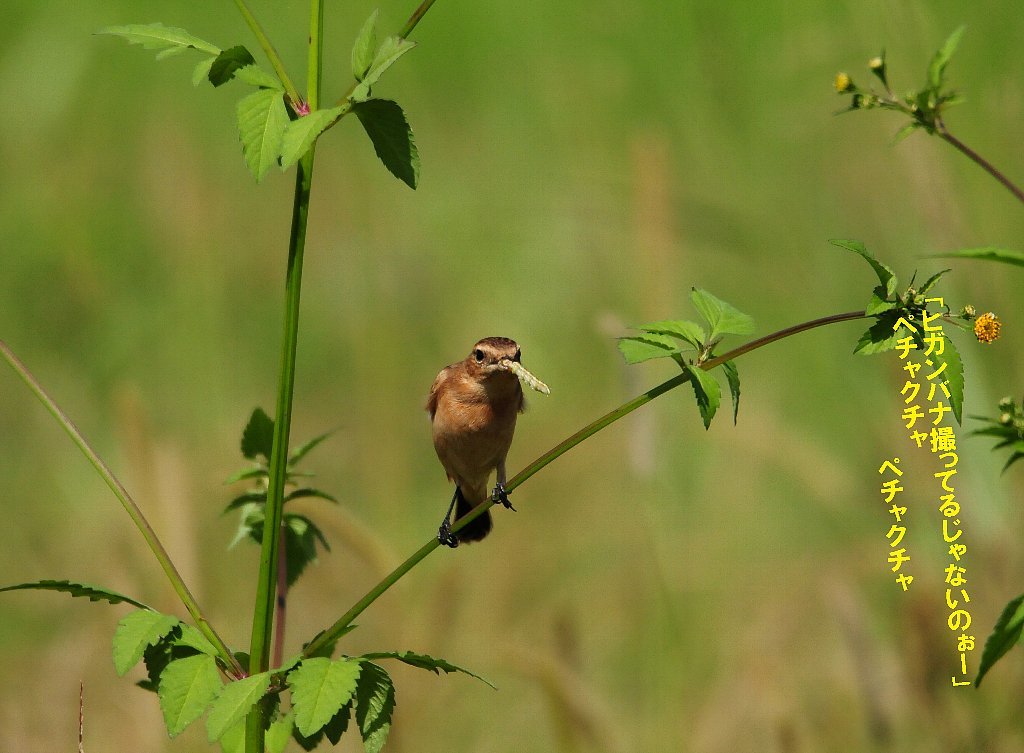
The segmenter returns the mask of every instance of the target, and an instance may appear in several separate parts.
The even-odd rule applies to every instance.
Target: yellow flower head
[[[974,332],[977,339],[981,342],[987,344],[991,344],[999,337],[1002,324],[993,313],[989,312],[977,317],[974,324]]]
[[[883,60],[880,56],[876,56],[869,61],[868,65],[871,70],[879,70],[883,68],[884,64]]]
[[[853,84],[848,74],[844,72],[840,72],[836,74],[834,81],[834,87],[837,93],[844,93],[853,89]]]

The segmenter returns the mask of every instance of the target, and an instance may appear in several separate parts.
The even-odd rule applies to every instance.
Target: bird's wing
[[[440,386],[445,380],[449,373],[451,367],[447,367],[439,372],[431,387],[426,407],[432,421],[438,405],[438,394]]]

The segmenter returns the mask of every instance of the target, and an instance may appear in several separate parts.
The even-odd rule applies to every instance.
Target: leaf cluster
[[[244,457],[257,464],[241,470],[230,477],[226,483],[252,481],[254,485],[231,500],[225,508],[224,513],[239,509],[239,526],[230,546],[248,538],[258,544],[262,543],[269,479],[269,464],[273,440],[274,422],[262,408],[255,408],[242,434],[241,451]],[[330,552],[330,546],[319,527],[306,515],[286,511],[281,518],[284,535],[288,585],[292,586],[308,565],[317,561],[318,544]],[[334,432],[327,432],[313,438],[291,451],[287,464],[285,503],[302,498],[314,498],[336,503],[336,499],[326,492],[305,483],[312,474],[300,471],[295,466]]]
[[[321,134],[332,127],[350,112],[354,112],[371,142],[378,157],[389,171],[412,188],[418,184],[420,160],[413,135],[402,108],[394,101],[372,98],[372,89],[386,71],[417,43],[391,35],[378,44],[376,33],[378,11],[374,10],[363,26],[353,46],[351,57],[354,81],[348,93],[335,106],[311,111],[308,104],[289,93],[286,82],[259,66],[247,48],[241,45],[222,49],[181,29],[157,23],[113,26],[102,29],[98,33],[118,36],[147,49],[158,51],[157,60],[193,50],[202,56],[193,68],[192,82],[195,87],[206,80],[217,88],[234,79],[256,89],[238,101],[236,111],[238,130],[246,165],[256,180],[260,181],[274,164],[285,170],[296,164],[312,147]]]
[[[704,325],[689,320],[666,320],[631,327],[642,334],[619,337],[619,349],[628,364],[634,364],[653,359],[670,358],[689,376],[697,406],[707,430],[721,402],[721,392],[717,379],[702,366],[714,356],[714,349],[727,334],[750,334],[755,330],[752,318],[706,291],[694,287],[691,292],[691,301],[704,321]],[[734,361],[726,361],[722,365],[732,396],[734,423],[737,419],[741,384]]]
[[[988,425],[971,433],[976,436],[989,436],[999,440],[992,450],[1011,448],[1011,454],[1003,468],[1003,473],[1016,462],[1024,458],[1024,398],[1020,403],[1008,396],[1001,399],[998,404],[999,415],[994,418],[982,416],[971,416],[984,422]]]
[[[852,251],[862,257],[873,269],[880,283],[872,289],[864,314],[875,318],[875,323],[861,335],[854,349],[855,354],[870,355],[895,349],[899,341],[907,336],[900,332],[902,323],[917,321],[916,330],[909,335],[922,354],[927,348],[921,324],[930,304],[941,300],[927,296],[948,269],[941,270],[927,278],[919,288],[915,286],[916,272],[905,290],[900,291],[899,281],[891,267],[875,258],[860,241],[835,239],[829,242],[838,247]],[[945,364],[944,374],[950,394],[950,406],[958,423],[962,420],[964,378],[962,361],[953,340],[944,331],[942,348],[934,348],[927,356],[937,370]],[[950,317],[949,307],[940,305],[944,322],[961,326]]]
[[[945,109],[964,101],[956,91],[947,88],[946,69],[959,44],[966,27],[962,26],[954,31],[932,57],[927,70],[925,82],[919,89],[909,91],[902,95],[897,95],[890,86],[884,50],[869,62],[869,70],[882,83],[883,91],[877,92],[873,87],[861,88],[845,73],[838,74],[834,82],[838,94],[851,97],[848,107],[839,112],[847,112],[877,108],[898,111],[910,117],[910,121],[897,132],[896,141],[902,140],[918,129],[923,129],[930,134],[943,131],[942,116]]]

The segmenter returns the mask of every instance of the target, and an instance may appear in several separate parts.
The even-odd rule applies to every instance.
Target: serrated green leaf
[[[347,730],[352,706],[351,700],[336,713],[323,729],[323,733],[332,744],[337,745],[344,734]]]
[[[738,371],[734,361],[730,361],[723,362],[722,366],[727,378],[731,396],[734,411],[734,425],[736,425],[738,418],[738,411],[740,395],[740,381]]]
[[[376,25],[379,14],[379,9],[375,9],[364,23],[354,42],[351,52],[351,62],[353,75],[357,81],[362,81],[369,70],[374,60],[374,52],[376,48]]]
[[[338,429],[334,429],[317,436],[297,447],[290,453],[290,457],[288,462],[289,466],[295,465],[299,462],[311,451],[321,443],[333,435]]]
[[[371,662],[365,662],[362,667],[356,690],[356,718],[364,743],[365,753],[379,753],[386,742],[390,730],[392,713],[395,705],[395,691],[393,683],[387,672],[381,667]]]
[[[900,311],[890,311],[879,316],[877,321],[861,336],[853,352],[863,355],[869,355],[894,349],[897,341],[906,335],[893,330],[893,325],[899,320]]]
[[[974,687],[979,687],[983,678],[997,661],[1019,642],[1024,626],[1024,593],[1012,600],[1005,606],[984,646]]]
[[[935,54],[928,68],[928,76],[929,86],[936,91],[942,86],[945,69],[957,48],[967,26],[959,26],[947,39],[942,46]]]
[[[714,376],[701,368],[692,364],[685,364],[686,369],[691,375],[690,383],[693,388],[698,408],[704,423],[705,429],[708,429],[720,403],[720,388]]]
[[[0,592],[19,590],[49,590],[67,593],[73,597],[87,597],[92,602],[105,601],[111,604],[127,603],[144,610],[153,610],[149,606],[124,595],[102,587],[64,580],[42,580],[36,582],[24,583],[0,588]]]
[[[258,467],[240,470],[224,481],[225,485],[232,484],[242,480],[246,480],[254,478],[266,478],[269,474],[267,469],[263,467]]]
[[[206,81],[213,63],[216,59],[216,56],[211,56],[200,61],[193,70],[192,79],[192,83],[194,87],[198,87],[204,81]]]
[[[183,49],[193,48],[216,56],[221,52],[220,48],[196,37],[183,29],[175,27],[167,27],[160,23],[152,24],[137,24],[107,27],[96,32],[98,34],[119,36],[134,44],[141,44],[145,49],[162,50],[178,48]]]
[[[919,294],[924,294],[930,291],[941,278],[943,276],[952,270],[950,269],[943,269],[928,278],[918,291]]]
[[[497,690],[496,686],[489,681],[467,669],[444,660],[408,651],[403,652],[377,652],[365,654],[359,658],[370,660],[375,660],[388,658],[395,659],[414,667],[431,671],[438,675],[441,671],[447,673],[461,673],[471,676],[487,685],[493,689]]]
[[[877,259],[868,251],[862,243],[852,240],[833,239],[829,241],[832,245],[852,251],[863,257],[871,266],[875,272],[881,285],[886,292],[886,297],[891,297],[899,283],[892,269]]]
[[[980,259],[1005,263],[1018,266],[1024,266],[1024,253],[990,246],[985,247],[965,249],[947,253],[930,255],[934,258],[957,258]]]
[[[254,535],[257,525],[261,533],[264,516],[264,505],[253,503],[242,508],[239,518],[239,526],[232,540],[226,548],[231,549],[247,537],[251,537],[260,544],[259,536]]]
[[[261,408],[257,407],[253,411],[243,431],[241,442],[241,451],[244,457],[254,460],[261,454],[268,463],[272,449],[274,424],[273,420]]]
[[[152,645],[146,647],[143,653],[143,659],[147,674],[147,679],[137,682],[137,686],[152,692],[157,692],[161,673],[172,660],[194,655],[190,647],[180,647],[175,645],[175,641],[181,636],[181,623],[163,638]]]
[[[333,661],[325,658],[311,658],[305,660],[287,676],[291,688],[296,728],[302,736],[309,737],[324,727],[331,719],[348,701],[355,691],[361,668],[360,662],[344,658]]]
[[[261,89],[241,99],[237,106],[237,113],[239,133],[247,166],[258,183],[270,168],[276,163],[280,154],[283,135],[289,122],[286,108],[280,91],[273,89]]]
[[[281,166],[282,170],[286,169],[297,163],[300,158],[305,155],[315,141],[329,125],[349,109],[349,104],[338,107],[315,111],[289,122],[284,134],[281,151]]]
[[[179,624],[179,619],[147,609],[143,609],[129,614],[120,620],[113,639],[113,657],[115,668],[119,676],[122,676],[139,662],[146,648],[162,638]]]
[[[212,743],[219,739],[232,727],[245,717],[252,708],[265,694],[270,685],[271,677],[270,672],[264,672],[229,683],[224,686],[211,707],[207,723],[208,741]]]
[[[412,131],[400,106],[391,100],[374,99],[358,103],[352,108],[373,144],[377,156],[391,173],[415,190],[418,182],[420,162]]]
[[[219,653],[212,643],[196,628],[190,625],[184,623],[180,623],[181,636],[174,641],[179,645],[188,646],[204,654],[215,657],[219,656]]]
[[[713,342],[722,336],[728,334],[751,334],[754,330],[754,322],[752,318],[708,292],[697,288],[692,288],[690,297],[694,305],[710,326],[708,340]]]
[[[201,716],[220,690],[222,686],[215,659],[202,653],[170,662],[161,674],[158,690],[161,708],[169,736],[174,737]]]
[[[665,335],[681,339],[691,344],[697,349],[701,349],[708,338],[702,327],[694,322],[682,320],[666,320],[641,325],[631,328],[654,334]]]
[[[218,87],[230,81],[238,70],[250,66],[255,66],[255,60],[251,53],[243,46],[239,45],[222,51],[216,58],[211,67],[208,78],[214,87]]]
[[[254,63],[249,65],[243,66],[234,71],[234,78],[247,84],[261,88],[272,89],[283,91],[284,87],[277,77],[269,73]]]
[[[618,346],[627,363],[631,365],[653,359],[667,357],[680,352],[682,349],[677,340],[667,335],[651,334],[623,337],[618,339]]]
[[[317,561],[316,544],[318,540],[326,550],[330,550],[328,543],[322,532],[310,519],[305,516],[292,513],[283,515],[286,543],[287,583],[292,586],[308,565]]]
[[[865,314],[873,316],[896,308],[899,304],[885,299],[886,291],[880,285],[873,289],[872,295],[865,310]]]
[[[218,742],[221,749],[222,753],[245,753],[245,721],[243,720],[230,729],[222,736]],[[269,741],[266,745],[268,751],[270,750]],[[268,729],[267,736],[271,733]],[[278,750],[274,753],[281,753]]]
[[[224,509],[222,514],[241,507],[251,504],[266,504],[267,492],[263,490],[251,490],[240,495],[233,499]]]

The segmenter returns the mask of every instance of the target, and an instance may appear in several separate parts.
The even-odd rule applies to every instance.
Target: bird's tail
[[[468,542],[479,541],[486,537],[492,528],[492,520],[490,511],[486,511],[463,528],[456,535],[460,541]],[[456,496],[456,519],[460,518],[471,511],[475,506],[466,499],[461,489],[457,487]]]

